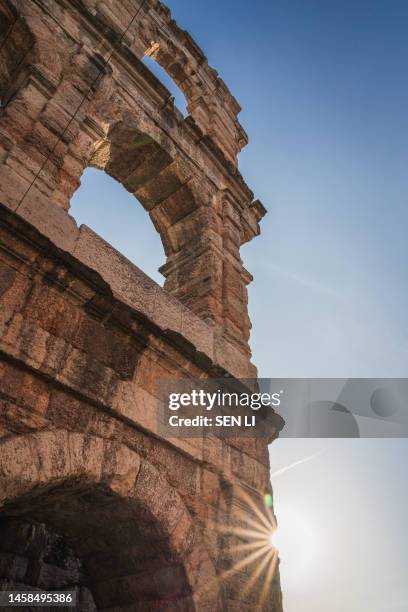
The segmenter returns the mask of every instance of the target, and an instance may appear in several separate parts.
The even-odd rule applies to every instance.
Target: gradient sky
[[[255,362],[262,377],[394,377],[407,375],[408,352],[407,213],[408,173],[408,85],[406,73],[408,62],[408,2],[395,0],[194,0],[167,1],[180,26],[190,31],[243,107],[240,119],[250,136],[250,145],[240,154],[239,165],[248,183],[270,212],[262,222],[262,236],[242,249],[244,263],[255,278],[249,289],[251,317],[254,325],[251,342]],[[406,522],[408,441],[402,440],[278,440],[271,449],[272,471],[322,449],[322,455],[274,479],[276,508],[283,532],[293,512],[304,516],[313,536],[314,556],[303,575],[292,543],[282,544],[282,576],[286,612],[408,612],[408,530]],[[157,268],[165,260],[160,241],[142,207],[119,185],[97,170],[87,170],[73,202],[72,213],[80,223],[86,223],[162,284]],[[176,102],[182,107],[182,95],[177,93]]]

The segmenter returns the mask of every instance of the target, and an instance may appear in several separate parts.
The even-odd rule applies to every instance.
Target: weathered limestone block
[[[141,201],[161,236],[168,261],[162,269],[166,277],[166,288],[204,320],[216,325],[217,333],[224,335],[248,357],[249,320],[247,316],[245,284],[251,279],[241,269],[239,246],[259,232],[258,223],[264,212],[261,205],[252,206],[252,194],[235,168],[236,156],[245,139],[236,118],[240,108],[224,84],[206,62],[202,52],[159,5],[143,4],[125,37],[121,41],[122,2],[116,19],[115,3],[84,3],[81,11],[75,2],[63,11],[57,2],[43,11],[40,4],[1,0],[6,22],[3,71],[0,78],[0,86],[6,93],[0,121],[1,146],[4,152],[0,157],[0,200],[31,222],[64,250],[72,251],[78,239],[78,228],[65,212],[85,167],[92,164],[110,173]],[[160,62],[183,90],[189,102],[191,117],[183,121],[176,109],[168,107],[169,93],[146,68],[139,59],[148,54]],[[25,60],[12,67],[15,48],[21,49]],[[237,271],[234,281],[224,269],[228,260]],[[12,73],[18,88],[14,94],[9,93]],[[230,283],[240,297],[234,306]],[[13,13],[13,2],[21,17]],[[109,50],[116,42],[115,53]],[[62,26],[56,31],[55,22]]]
[[[163,438],[158,427],[158,381],[163,379],[256,378],[256,369],[250,362],[247,284],[252,280],[240,257],[240,247],[259,233],[259,223],[265,212],[237,170],[237,154],[248,140],[237,118],[240,107],[190,35],[178,27],[166,6],[155,0],[63,0],[0,0],[0,588],[31,590],[74,588],[78,597],[77,610],[162,610],[210,612],[260,609],[282,611],[278,569],[260,606],[256,584],[247,589],[249,571],[232,566],[243,558],[234,547],[244,539],[230,530],[257,516],[242,500],[242,490],[263,513],[263,494],[270,491],[267,445],[283,424],[272,414],[270,437],[255,439],[210,434],[201,438]],[[91,166],[104,170],[123,185],[147,211],[162,240],[166,261],[161,269],[166,281],[163,289],[86,226],[78,227],[67,211],[84,169]],[[158,61],[187,97],[189,117],[183,118],[165,88],[142,62],[146,55]]]

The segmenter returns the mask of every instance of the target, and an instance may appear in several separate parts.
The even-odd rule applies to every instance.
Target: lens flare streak
[[[266,493],[263,500],[260,495],[256,501],[241,488],[236,492],[240,507],[234,516],[236,523],[219,527],[219,532],[227,536],[236,537],[242,542],[231,545],[228,549],[230,553],[242,553],[241,558],[235,562],[232,566],[217,577],[220,582],[227,580],[238,572],[244,570],[249,574],[248,579],[241,592],[242,597],[255,590],[257,582],[263,575],[264,579],[260,591],[257,609],[261,610],[265,604],[276,573],[279,559],[279,553],[273,542],[273,536],[277,528],[277,523],[272,507],[272,498],[270,494]],[[254,566],[249,573],[249,566]]]

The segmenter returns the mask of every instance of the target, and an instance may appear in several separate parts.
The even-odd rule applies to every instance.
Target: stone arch
[[[167,106],[173,105],[175,114],[179,116],[180,123],[189,117],[191,122],[191,116],[188,110],[188,101],[182,89],[163,67],[153,58],[146,54],[141,58],[144,65],[160,82],[169,92]]]
[[[155,59],[173,80],[183,93],[188,103],[187,110],[196,123],[204,133],[212,137],[227,158],[235,164],[238,152],[248,143],[246,134],[236,117],[241,110],[239,105],[215,70],[211,67],[202,51],[194,40],[184,30],[180,29],[172,18],[170,10],[161,3],[150,2],[150,7],[138,24],[138,47],[143,54]]]
[[[98,609],[120,608],[132,605],[132,609],[158,609],[195,610],[197,578],[203,564],[208,566],[209,559],[200,542],[200,537],[180,496],[157,471],[151,464],[126,446],[91,435],[55,430],[8,438],[0,443],[0,518],[7,523],[8,536],[14,521],[44,526],[63,536],[67,544],[83,565],[85,586],[89,588]],[[197,563],[197,549],[202,550]]]
[[[237,119],[239,105],[215,70],[210,67],[204,54],[188,33],[177,26],[167,8],[157,0],[134,0],[103,2],[96,0],[47,4],[14,0],[0,0],[8,25],[17,13],[19,22],[24,23],[35,40],[11,101],[0,113],[0,201],[50,236],[57,236],[65,248],[74,244],[75,222],[67,213],[85,167],[93,165],[104,170],[137,197],[148,212],[161,238],[167,259],[160,271],[165,277],[164,288],[202,319],[213,326],[218,337],[223,338],[247,358],[250,354],[246,285],[251,278],[243,266],[239,251],[241,244],[259,233],[259,222],[266,210],[252,201],[253,195],[236,169],[237,154],[247,139]],[[160,63],[187,97],[190,116],[184,120],[172,103],[170,93],[140,60],[147,54]],[[231,194],[231,205],[228,212],[220,205],[220,196],[227,188]]]
[[[104,135],[94,143],[88,164],[106,172],[124,186],[142,205],[149,214],[154,226],[160,235],[166,256],[178,252],[183,245],[183,232],[177,231],[182,221],[197,210],[199,199],[197,181],[192,166],[173,151],[170,141],[165,138],[162,132],[149,129],[143,130],[135,118],[125,113],[122,118],[106,125]]]
[[[158,62],[184,94],[188,103],[187,110],[195,123],[204,134],[210,136],[228,160],[236,165],[237,154],[248,142],[246,134],[236,117],[241,110],[238,103],[216,71],[209,65],[204,53],[187,32],[179,27],[174,20],[168,7],[157,0],[147,0],[143,2],[127,2],[126,10],[122,3],[115,0],[109,3],[92,0],[82,0],[90,15],[96,16],[114,33],[123,32],[137,9],[136,17],[124,40],[139,59],[147,55]]]
[[[194,98],[198,95],[202,94],[202,85],[192,69],[184,52],[173,42],[169,38],[165,38],[157,28],[152,27],[150,32],[145,32],[146,49],[144,55],[149,57],[154,60],[164,69],[184,95],[187,101],[187,109],[190,115],[194,108]]]

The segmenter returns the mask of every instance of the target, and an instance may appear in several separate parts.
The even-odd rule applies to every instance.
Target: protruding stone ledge
[[[200,319],[169,294],[126,258],[89,228],[83,225],[79,230],[79,237],[73,252],[74,257],[98,273],[110,287],[115,297],[127,305],[141,313],[164,330],[171,330],[181,335],[194,346],[196,350],[206,354],[213,362],[214,358],[213,343],[213,329]]]
[[[61,251],[61,256],[66,253],[95,273],[108,285],[114,297],[120,302],[141,314],[155,326],[168,333],[169,337],[178,338],[177,342],[190,347],[194,351],[202,355],[209,367],[220,367],[236,378],[252,378],[256,376],[256,369],[243,354],[223,338],[217,337],[215,330],[162,288],[119,252],[84,224],[78,229],[74,219],[62,210],[57,223],[49,223],[49,215],[57,209],[45,200],[41,207],[35,208],[37,202],[13,212],[7,207],[0,203],[0,221],[27,235],[44,248],[51,245]]]

